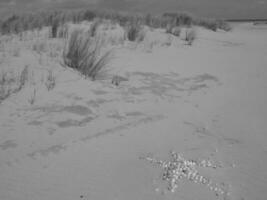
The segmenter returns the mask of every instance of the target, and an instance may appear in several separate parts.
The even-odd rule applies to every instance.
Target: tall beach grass
[[[112,51],[108,51],[104,53],[103,52],[102,44],[100,40],[95,37],[91,37],[88,33],[81,29],[77,29],[72,32],[69,38],[66,43],[63,55],[64,64],[69,67],[77,70],[84,76],[92,78],[94,81],[101,72],[108,64],[111,58]]]

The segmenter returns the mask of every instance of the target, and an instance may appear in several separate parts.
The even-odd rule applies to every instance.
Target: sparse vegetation
[[[152,18],[151,14],[147,14],[145,17],[145,25],[151,27],[153,23],[153,16]]]
[[[218,28],[218,25],[216,20],[210,19],[198,19],[196,23],[197,25],[202,26],[208,29],[216,32]]]
[[[33,105],[35,103],[36,99],[36,89],[34,88],[33,92],[29,99],[28,98],[28,102],[31,104],[29,105]]]
[[[58,27],[58,36],[56,37],[61,38],[67,38],[68,32],[68,28],[67,24],[65,24]]]
[[[196,38],[196,31],[192,28],[190,28],[186,30],[185,36],[185,40],[187,43],[187,44],[191,46]]]
[[[58,35],[59,22],[56,20],[54,21],[53,22],[51,28],[51,36],[52,38],[56,38]]]
[[[182,12],[183,13],[165,13],[163,14],[163,18],[166,18],[169,22],[167,23],[171,23],[173,27],[174,26],[185,26],[189,27],[194,24],[194,19],[192,15],[191,14]]]
[[[47,88],[48,91],[52,90],[52,88],[53,90],[56,84],[56,77],[54,75],[52,70],[50,70],[49,69],[48,74],[45,84]]]
[[[217,31],[217,29],[221,29],[226,31],[230,31],[231,29],[230,25],[225,21],[223,20],[209,19],[205,18],[195,17],[193,15],[186,13],[166,13],[162,15],[168,22],[166,26],[167,30],[167,32],[171,33],[172,28],[176,26],[183,26],[190,27],[193,25],[201,26],[213,31]]]
[[[29,67],[26,65],[22,71],[19,78],[19,84],[18,91],[20,91],[25,85],[28,80],[29,72]]]
[[[70,67],[79,71],[87,77],[92,77],[93,81],[103,68],[107,65],[110,60],[111,56],[111,50],[101,55],[101,42],[95,38],[89,37],[87,33],[86,35],[83,30],[78,29],[73,31],[65,47],[63,55],[64,62],[66,66]]]
[[[127,39],[130,41],[139,41],[137,42],[143,41],[144,37],[144,34],[143,34],[141,25],[138,24],[134,22],[130,24],[126,27],[126,31]]]
[[[20,74],[19,77],[15,77],[14,73],[4,71],[0,72],[0,103],[6,99],[12,94],[19,92],[25,85],[28,79],[28,66],[25,66],[25,67]]]
[[[218,20],[216,21],[217,23],[218,28],[223,30],[226,31],[231,31],[232,29],[232,28],[229,23],[228,23],[224,20]]]
[[[90,30],[90,36],[92,37],[96,36],[96,33],[99,26],[101,22],[100,19],[95,20],[91,25]]]
[[[85,20],[87,21],[91,21],[96,18],[105,19],[109,19],[113,21],[118,22],[122,26],[126,27],[130,24],[138,23],[140,25],[146,25],[155,28],[166,28],[168,24],[172,24],[172,26],[184,26],[189,27],[195,25],[203,26],[214,31],[218,28],[228,31],[231,29],[228,23],[222,20],[212,20],[195,17],[188,13],[182,12],[166,13],[161,16],[154,16],[150,14],[146,15],[136,15],[123,12],[101,11],[94,11],[86,9],[82,9],[78,10],[74,10],[70,11],[65,10],[57,11],[40,11],[33,13],[27,14],[13,15],[7,18],[0,21],[0,31],[2,34],[15,33],[17,34],[23,31],[29,30],[40,29],[45,26],[51,26],[51,35],[53,38],[58,36],[58,28],[62,25],[68,22],[78,23]],[[131,26],[131,34],[135,34],[133,28],[139,28]]]
[[[96,16],[96,13],[92,11],[88,10],[87,9],[84,13],[83,19],[89,21],[93,20]]]
[[[7,72],[3,72],[3,70],[0,74],[0,103],[5,99],[9,97],[11,93],[10,89],[8,85],[8,81],[9,83],[7,76]]]

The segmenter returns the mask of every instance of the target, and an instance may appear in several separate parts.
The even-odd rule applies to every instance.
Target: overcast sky
[[[188,11],[194,14],[207,17],[237,18],[267,18],[267,0],[0,0],[0,11],[7,11],[10,9],[28,10],[30,9],[56,7],[68,8],[75,7],[82,7],[92,5],[103,8],[109,8],[121,10],[126,10],[143,12],[160,13],[167,11]]]

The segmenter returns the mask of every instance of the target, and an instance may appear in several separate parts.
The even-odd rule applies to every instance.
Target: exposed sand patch
[[[120,45],[121,35],[117,37],[114,30],[113,41],[116,52],[116,56],[112,62],[105,78],[94,81],[85,78],[75,71],[61,66],[60,61],[62,39],[46,39],[46,33],[30,33],[25,35],[25,41],[20,41],[14,36],[6,40],[5,46],[0,46],[0,66],[6,69],[12,69],[15,74],[23,69],[25,65],[29,65],[29,79],[22,90],[3,101],[0,106],[0,199],[26,200],[31,199],[45,200],[50,199],[62,199],[66,200],[83,199],[101,200],[106,199],[128,200],[197,199],[201,200],[214,199],[241,200],[254,199],[265,200],[267,195],[266,191],[267,175],[266,121],[267,115],[266,105],[267,99],[266,93],[267,85],[266,59],[267,48],[266,29],[254,27],[250,24],[240,24],[231,32],[211,32],[201,28],[197,30],[198,37],[192,46],[185,45],[181,38],[174,37],[170,39],[160,30],[155,30],[147,35],[154,35],[151,39],[139,44],[128,42]],[[198,167],[199,174],[208,177],[216,183],[226,183],[229,195],[216,197],[210,188],[182,179],[173,194],[166,189],[166,183],[161,177],[162,169],[153,167],[138,158],[143,155],[156,156],[168,161],[168,154],[171,150],[175,152],[181,152],[185,158],[211,160],[219,166],[216,170],[203,167]],[[48,70],[52,70],[56,78],[56,86],[49,92],[45,85]],[[111,84],[111,80],[114,75],[127,77],[128,81],[116,86]],[[159,40],[148,52],[144,50],[145,42],[149,45],[154,40]],[[37,92],[35,102],[30,105],[29,100],[35,88]],[[40,40],[49,43],[44,47],[34,40]],[[26,50],[15,52],[17,46]],[[32,50],[35,43],[38,51]]]

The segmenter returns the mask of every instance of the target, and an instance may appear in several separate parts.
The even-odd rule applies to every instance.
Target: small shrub
[[[93,11],[87,10],[86,10],[83,16],[83,19],[89,21],[93,20],[96,16],[96,15]]]
[[[67,66],[77,70],[87,77],[91,77],[94,81],[96,77],[100,72],[108,63],[110,61],[111,51],[109,51],[106,53],[101,55],[100,53],[101,47],[101,43],[100,41],[95,39],[96,38],[89,37],[81,30],[74,30],[71,35],[69,40],[65,47],[63,54],[63,56],[64,64]]]
[[[163,16],[163,18],[167,19],[172,22],[175,26],[186,26],[190,27],[193,23],[194,19],[192,15],[188,13],[164,13]]]
[[[176,20],[176,24],[177,26],[182,25],[190,27],[193,23],[193,19],[194,20],[192,15],[188,13],[181,13],[177,15]]]
[[[142,33],[141,35],[142,28],[139,24],[135,23],[131,23],[127,28],[126,31],[127,39],[130,41],[143,41],[145,35]]]
[[[52,38],[56,38],[57,36],[59,25],[60,24],[56,21],[55,20],[52,24],[51,29],[51,36]]]
[[[188,45],[192,45],[194,41],[196,38],[196,33],[194,29],[187,29],[185,35],[186,33],[185,38],[185,42],[186,40]]]
[[[139,30],[137,26],[130,26],[127,32],[127,37],[129,41],[135,41],[137,37],[138,33]]]

